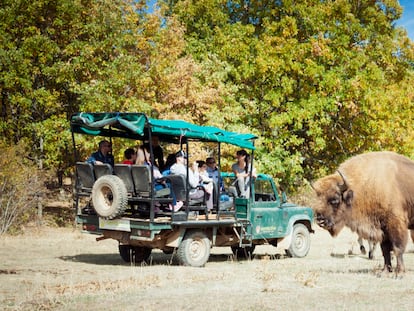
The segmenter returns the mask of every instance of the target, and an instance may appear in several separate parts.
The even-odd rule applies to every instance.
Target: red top
[[[123,164],[127,164],[132,165],[135,164],[130,160],[125,160],[121,163]]]

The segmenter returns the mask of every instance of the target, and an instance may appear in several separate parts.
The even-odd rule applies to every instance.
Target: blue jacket
[[[112,154],[108,154],[105,156],[99,151],[95,152],[85,161],[89,163],[95,164],[96,161],[100,161],[103,163],[107,163],[111,165],[112,166],[114,166],[114,158]]]

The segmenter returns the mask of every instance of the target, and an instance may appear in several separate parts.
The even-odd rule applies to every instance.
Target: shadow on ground
[[[80,254],[72,256],[62,256],[58,258],[64,261],[77,262],[98,265],[120,266],[131,265],[130,263],[124,262],[121,258],[119,254],[113,253],[103,253],[99,254]],[[240,262],[252,260],[277,260],[281,259],[286,258],[286,256],[262,254],[257,254],[250,258],[237,258],[231,254],[210,254],[208,262]],[[136,264],[139,265],[179,265],[177,257],[173,254],[166,254],[158,252],[153,252],[147,262],[148,263]]]

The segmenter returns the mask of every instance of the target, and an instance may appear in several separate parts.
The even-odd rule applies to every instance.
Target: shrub
[[[43,183],[41,175],[35,163],[26,156],[29,145],[24,143],[12,146],[8,146],[1,142],[0,143],[0,176],[0,235],[7,232],[11,233],[19,231],[20,226],[35,217],[36,213],[37,200],[41,194]]]

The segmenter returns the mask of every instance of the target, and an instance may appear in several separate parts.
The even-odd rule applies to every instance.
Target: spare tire
[[[112,175],[104,175],[96,180],[93,186],[92,191],[92,200],[93,206],[97,214],[101,217],[107,219],[112,219],[122,214],[125,210],[127,206],[128,202],[128,198],[127,191],[126,187],[124,183],[118,176]]]

